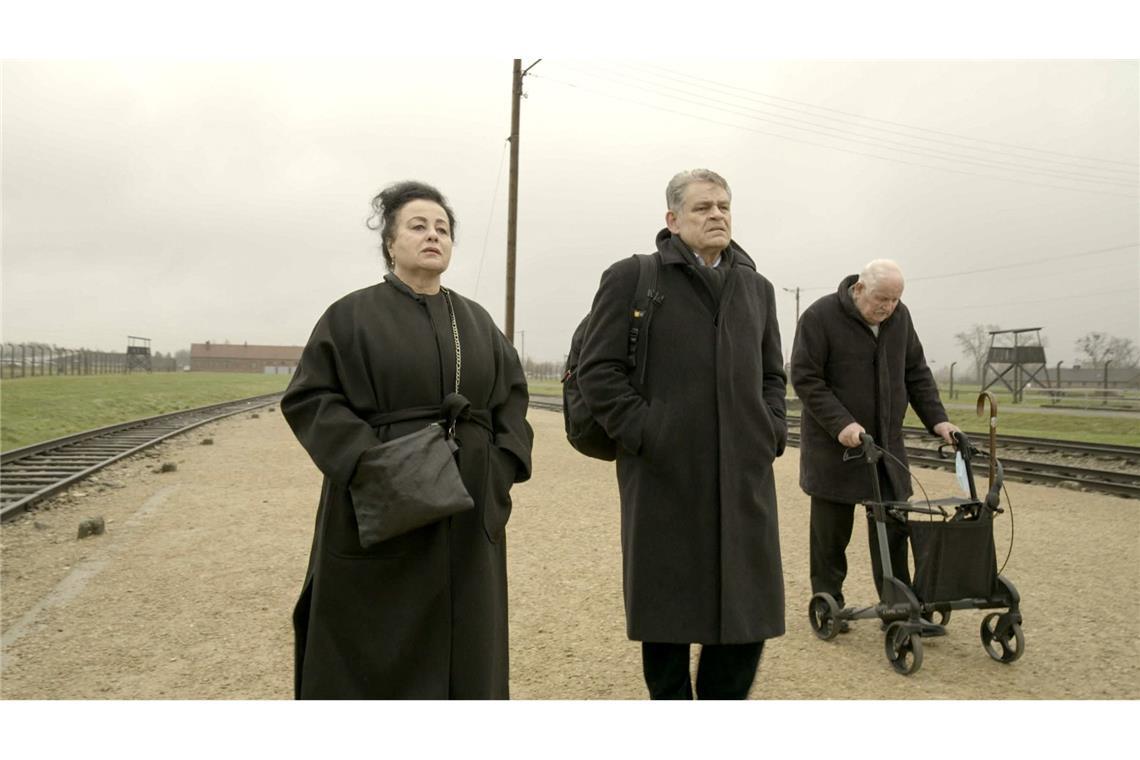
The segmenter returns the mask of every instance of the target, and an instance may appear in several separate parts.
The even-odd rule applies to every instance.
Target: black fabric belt
[[[446,422],[448,427],[460,422],[474,422],[493,434],[493,428],[490,411],[485,409],[472,409],[468,400],[460,394],[453,393],[448,395],[441,404],[415,407],[372,415],[366,420],[370,426],[376,428],[387,425],[414,420],[436,420]]]

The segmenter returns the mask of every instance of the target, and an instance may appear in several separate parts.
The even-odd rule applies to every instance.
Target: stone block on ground
[[[105,520],[101,517],[87,518],[79,523],[77,539],[82,539],[92,535],[100,535],[105,533]]]

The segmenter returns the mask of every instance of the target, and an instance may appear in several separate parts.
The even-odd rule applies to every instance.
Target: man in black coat
[[[696,687],[697,698],[745,698],[754,679],[764,641],[784,634],[784,597],[772,463],[786,442],[784,373],[773,287],[731,237],[731,193],[725,180],[709,170],[696,170],[677,174],[667,186],[666,228],[657,234],[658,300],[653,307],[636,386],[627,369],[631,313],[639,267],[634,257],[617,262],[603,274],[583,339],[578,379],[583,398],[603,429],[618,443],[616,466],[621,502],[624,594],[628,637],[642,642],[644,671],[651,698],[691,698],[690,644],[702,644]]]
[[[912,494],[901,427],[909,402],[927,428],[951,444],[957,427],[949,421],[907,308],[900,300],[905,282],[897,263],[883,259],[870,262],[859,275],[846,276],[835,292],[816,301],[803,314],[797,326],[791,357],[791,381],[802,403],[800,459],[800,485],[811,498],[810,533],[810,573],[813,593],[827,592],[843,607],[842,585],[847,571],[845,551],[852,533],[855,503],[873,499],[873,487],[863,458],[844,460],[845,450],[860,446],[860,433],[868,433],[898,461],[880,460],[878,475],[884,500],[905,500]],[[893,574],[909,584],[906,529],[900,524],[888,523],[888,542]],[[882,591],[882,573],[876,529],[868,517],[872,569],[877,590]]]

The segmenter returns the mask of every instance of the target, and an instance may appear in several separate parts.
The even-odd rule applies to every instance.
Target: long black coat
[[[928,429],[948,419],[907,307],[901,301],[892,315],[881,324],[878,339],[859,313],[848,291],[859,277],[851,274],[840,283],[836,293],[822,297],[805,310],[796,329],[791,360],[791,378],[795,392],[802,401],[800,483],[805,493],[838,502],[854,503],[873,498],[871,479],[864,458],[842,461],[846,449],[836,437],[850,423],[859,422],[876,441],[905,464],[907,460],[901,428],[909,402]],[[896,464],[884,463],[896,498],[908,498],[912,492],[909,476]]]
[[[655,308],[648,334],[647,387],[639,394],[626,374],[627,336],[638,267],[632,257],[614,264],[602,276],[583,342],[578,378],[584,400],[608,434],[619,443],[616,465],[621,501],[624,594],[629,638],[641,641],[714,644],[755,642],[784,634],[784,595],[772,463],[786,441],[785,384],[773,288],[735,242],[723,253],[724,285],[718,304],[684,244],[664,229],[656,238],[662,262],[658,286],[665,300]]]
[[[297,698],[506,698],[508,694],[507,596],[504,529],[511,507],[509,488],[530,475],[533,434],[525,418],[529,397],[518,357],[482,306],[451,292],[462,349],[460,390],[476,410],[488,411],[494,432],[473,421],[461,421],[456,428],[461,476],[476,508],[362,550],[348,486],[362,452],[379,443],[411,432],[431,422],[419,420],[372,428],[366,420],[377,414],[438,403],[455,385],[455,351],[450,319],[442,295],[418,296],[391,274],[382,283],[351,293],[330,306],[315,327],[280,406],[286,420],[325,477],[317,513],[314,540],[302,593],[294,612],[296,652],[295,686]]]

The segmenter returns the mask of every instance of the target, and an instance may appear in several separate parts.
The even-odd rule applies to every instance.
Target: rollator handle
[[[868,463],[873,465],[881,458],[881,454],[876,445],[873,438],[870,434],[864,432],[859,434],[859,439],[862,445],[862,453],[867,459]]]

